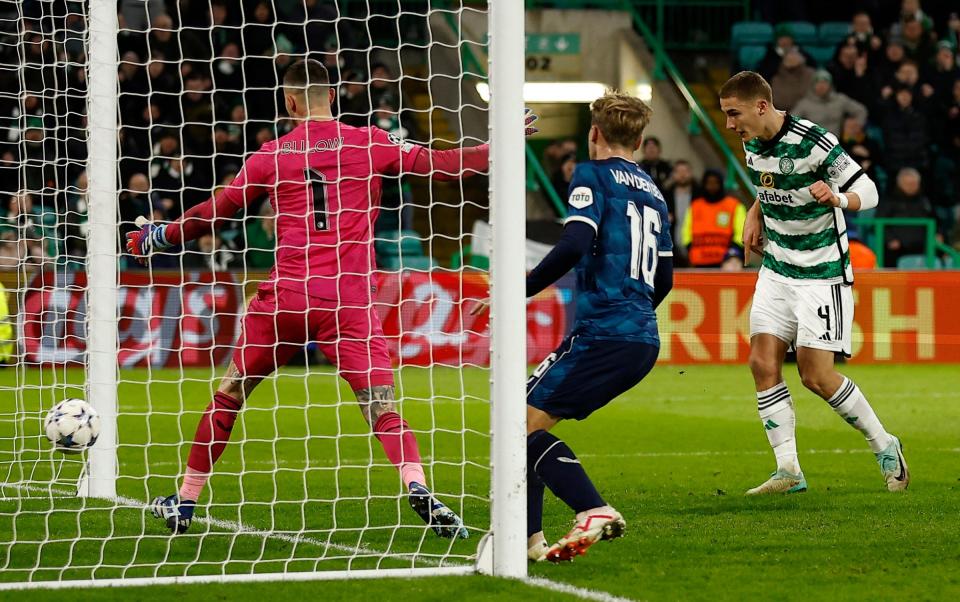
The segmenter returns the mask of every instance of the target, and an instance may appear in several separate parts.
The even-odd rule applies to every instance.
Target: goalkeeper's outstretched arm
[[[126,247],[128,252],[138,257],[141,263],[145,263],[146,259],[151,253],[180,245],[203,236],[222,226],[225,221],[235,215],[252,200],[262,195],[265,191],[264,185],[267,179],[269,165],[265,163],[266,154],[256,153],[245,162],[243,167],[228,187],[205,201],[189,209],[178,219],[168,224],[156,224],[148,222],[145,218],[136,220],[139,230],[128,233]]]

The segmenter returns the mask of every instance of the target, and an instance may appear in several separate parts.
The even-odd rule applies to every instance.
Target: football
[[[69,454],[77,454],[95,444],[100,432],[100,417],[94,408],[84,400],[76,398],[69,398],[60,402],[49,411],[44,422],[44,427],[47,438],[54,444],[56,450]]]

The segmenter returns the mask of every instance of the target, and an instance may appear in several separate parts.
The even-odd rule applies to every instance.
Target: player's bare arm
[[[744,260],[745,264],[750,264],[751,252],[755,253],[761,257],[763,254],[763,225],[759,202],[754,202],[747,212],[743,233],[745,255]]]

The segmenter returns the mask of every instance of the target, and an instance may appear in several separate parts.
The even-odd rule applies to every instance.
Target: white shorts
[[[851,334],[854,309],[852,287],[844,284],[814,284],[792,285],[767,277],[761,272],[757,282],[750,315],[751,336],[758,334],[771,334],[783,340],[795,348],[804,347],[840,352],[849,358],[851,354]]]

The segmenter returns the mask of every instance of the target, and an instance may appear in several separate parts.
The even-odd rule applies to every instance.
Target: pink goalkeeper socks
[[[388,458],[398,469],[405,486],[409,487],[411,482],[416,482],[426,486],[426,479],[422,466],[417,442],[414,433],[409,430],[409,425],[395,412],[389,412],[380,416],[373,426],[374,435],[379,439]]]
[[[213,466],[222,454],[229,440],[231,432],[243,403],[230,396],[218,391],[199,422],[193,443],[188,458],[187,469],[179,494],[181,500],[192,500],[197,501],[212,471]]]
[[[209,478],[210,473],[201,473],[193,469],[188,466],[179,491],[179,496],[181,500],[190,500],[197,501],[203,489]]]

